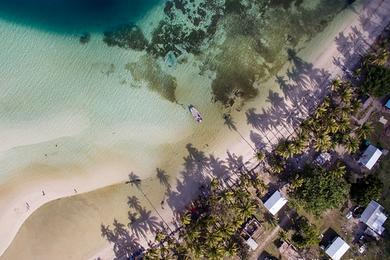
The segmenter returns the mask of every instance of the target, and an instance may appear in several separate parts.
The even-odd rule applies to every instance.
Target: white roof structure
[[[287,199],[283,197],[281,193],[278,191],[276,191],[264,204],[264,205],[272,215],[276,215],[279,210],[287,203]]]
[[[385,228],[383,226],[384,222],[388,219],[384,212],[384,208],[381,205],[374,201],[371,201],[366,208],[362,214],[360,218],[360,221],[367,225],[367,226],[378,234],[381,235],[383,232]]]
[[[255,240],[253,240],[250,236],[249,239],[248,239],[244,242],[249,246],[251,250],[256,250],[258,246],[258,245]]]
[[[369,145],[359,160],[359,164],[360,163],[366,167],[367,169],[371,170],[372,168],[378,160],[379,158],[382,154],[381,150],[372,145]]]
[[[330,246],[328,246],[325,252],[330,258],[334,260],[338,260],[347,252],[350,247],[344,240],[339,237],[337,237],[332,243]]]
[[[326,153],[322,153],[318,156],[317,157],[315,160],[319,165],[324,165],[326,162],[331,160],[331,155],[329,153],[325,152]]]

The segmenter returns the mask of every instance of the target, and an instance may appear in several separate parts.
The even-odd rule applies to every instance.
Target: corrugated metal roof
[[[350,247],[344,240],[339,237],[337,237],[332,243],[325,251],[327,255],[331,257],[331,259],[336,260],[338,260],[347,252]]]
[[[374,201],[371,201],[366,208],[362,214],[360,218],[360,221],[367,225],[370,228],[378,234],[380,235],[382,234],[384,230],[383,225],[386,220],[387,220],[387,216],[384,213],[384,208],[378,203]]]
[[[363,164],[364,166],[370,170],[372,169],[372,168],[378,160],[382,153],[379,149],[372,145],[369,145],[359,160],[359,163]]]
[[[279,191],[276,191],[264,204],[264,205],[269,211],[272,215],[276,215],[279,210],[287,203],[287,199],[284,198]]]

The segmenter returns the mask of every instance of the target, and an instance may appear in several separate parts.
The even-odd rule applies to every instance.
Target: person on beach
[[[28,211],[30,208],[30,206],[28,202],[26,202],[26,207]]]
[[[164,209],[164,206],[165,200],[162,200],[160,204],[161,204],[161,208]]]
[[[45,193],[43,189],[42,192],[42,196],[45,196]]]
[[[77,193],[77,191],[74,187],[74,192]]]

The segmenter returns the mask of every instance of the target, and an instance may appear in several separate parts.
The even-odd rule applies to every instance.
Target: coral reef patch
[[[141,29],[136,25],[128,24],[124,24],[111,29],[111,30],[104,32],[103,41],[109,46],[116,46],[121,48],[132,49],[140,51],[145,49],[147,47],[148,43]]]

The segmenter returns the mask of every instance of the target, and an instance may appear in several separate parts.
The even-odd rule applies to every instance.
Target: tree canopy
[[[247,188],[252,185],[252,181],[247,181],[247,183],[227,190],[220,187],[220,184],[215,178],[211,183],[207,196],[200,196],[198,200],[194,201],[182,217],[181,220],[181,227],[178,238],[173,238],[167,235],[157,241],[162,241],[159,246],[148,250],[145,255],[145,259],[166,259],[170,257],[182,259],[190,258],[197,259],[222,259],[226,257],[238,256],[244,260],[248,254],[248,247],[238,233],[245,221],[255,213],[257,204],[251,193]]]
[[[292,236],[292,240],[295,245],[299,248],[303,248],[311,246],[318,245],[320,241],[320,233],[315,225],[311,224],[306,217],[302,216],[295,221],[295,225],[296,231]]]
[[[353,200],[360,205],[363,206],[367,205],[371,200],[378,200],[380,197],[382,193],[383,189],[383,184],[379,177],[376,175],[372,174],[364,178],[359,179],[357,182],[351,185],[350,195]]]
[[[326,170],[320,167],[307,165],[301,172],[300,171],[292,184],[293,189],[292,191],[292,195],[303,207],[305,209],[318,216],[328,209],[339,207],[344,202],[348,195],[350,186],[344,178],[345,172],[345,167],[339,166],[332,170]]]
[[[386,95],[390,93],[390,69],[387,68],[383,66],[370,64],[366,66],[365,70],[366,72],[366,76],[362,86],[363,91],[368,94],[377,97],[381,97]]]

